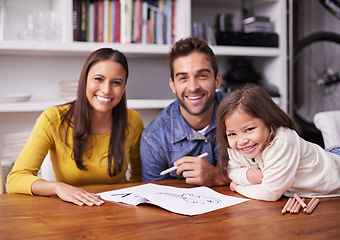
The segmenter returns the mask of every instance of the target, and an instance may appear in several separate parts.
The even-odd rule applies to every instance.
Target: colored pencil
[[[282,213],[284,214],[285,212],[286,214],[287,208],[290,204],[290,203],[292,200],[292,198],[289,198],[286,203],[281,212]]]
[[[252,165],[257,165],[258,164],[255,160],[255,158],[251,158]]]
[[[299,213],[301,206],[299,203],[294,210],[294,213],[297,213],[295,214]],[[300,200],[305,201],[305,199],[303,198]]]
[[[290,203],[287,208],[287,212],[290,212],[292,208],[292,206],[293,206],[295,202],[295,198],[290,198],[292,199]]]
[[[296,200],[290,211],[290,213],[295,213],[295,209],[299,206],[300,206],[299,202],[297,201]]]
[[[306,208],[306,203],[305,205],[304,201],[302,201],[300,197],[295,193],[293,193],[294,198],[298,201],[303,208]]]
[[[171,172],[172,171],[176,170],[177,168],[177,166],[173,166],[173,167],[167,169],[161,172],[159,175],[164,175]],[[208,153],[206,152],[198,156],[199,157],[203,158],[204,157],[208,156]]]
[[[314,196],[309,202],[306,207],[303,211],[306,212],[307,210],[313,203],[316,199]]]
[[[308,208],[306,212],[307,214],[311,214],[312,212],[315,208],[319,202],[319,199],[316,198],[312,205]]]

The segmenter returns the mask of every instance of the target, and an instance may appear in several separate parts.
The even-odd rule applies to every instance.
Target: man
[[[169,86],[178,99],[160,113],[148,126],[143,132],[141,142],[140,152],[141,154],[143,178],[144,181],[153,181],[167,179],[178,179],[185,178],[187,183],[205,186],[209,186],[227,184],[219,176],[219,170],[216,166],[219,154],[219,149],[216,143],[216,124],[215,115],[218,104],[223,99],[223,94],[215,91],[221,85],[221,76],[218,72],[218,68],[216,58],[210,47],[203,41],[195,37],[191,37],[177,41],[168,56],[168,60],[172,77],[169,80]],[[178,169],[165,175],[159,175],[162,171],[174,166]],[[208,156],[203,158],[198,156],[206,152]]]

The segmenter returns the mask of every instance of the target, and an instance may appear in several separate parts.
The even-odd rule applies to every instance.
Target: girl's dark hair
[[[168,62],[170,69],[171,78],[174,79],[174,71],[173,66],[174,60],[180,57],[186,56],[194,52],[204,53],[211,64],[211,65],[214,72],[215,79],[218,73],[218,66],[217,62],[216,57],[212,50],[205,41],[197,37],[187,37],[189,38],[182,39],[176,42],[173,46],[171,50],[168,55]]]
[[[90,114],[91,107],[86,95],[86,89],[88,73],[92,66],[101,61],[106,60],[111,60],[122,65],[126,73],[126,83],[129,73],[127,60],[124,54],[117,50],[109,48],[101,48],[91,53],[86,60],[83,67],[79,78],[77,94],[77,99],[70,103],[70,109],[61,113],[62,119],[59,130],[60,134],[64,136],[64,142],[68,147],[67,140],[68,129],[72,126],[74,130],[73,135],[73,158],[78,168],[82,170],[87,170],[87,167],[84,165],[83,154],[92,148],[93,144],[91,141],[92,129],[92,124]],[[125,160],[125,150],[124,148],[125,132],[127,124],[127,106],[126,93],[124,92],[120,102],[112,110],[112,128],[108,152],[108,156],[103,156],[108,158],[108,173],[110,177],[114,176],[121,171]],[[62,133],[61,131],[63,124],[67,124],[66,132]]]
[[[227,139],[225,122],[226,118],[232,114],[237,109],[263,121],[270,130],[270,134],[265,147],[272,141],[275,136],[278,127],[286,127],[294,130],[300,133],[300,129],[293,119],[288,115],[273,101],[268,93],[261,87],[255,84],[247,84],[244,86],[237,89],[226,95],[220,103],[217,112],[217,131],[216,129],[217,140],[221,148],[221,152],[219,158],[220,173],[223,173],[226,169],[229,158],[227,150],[230,146]]]

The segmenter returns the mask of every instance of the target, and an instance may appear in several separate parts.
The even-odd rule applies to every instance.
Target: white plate
[[[31,94],[23,93],[18,93],[16,94],[12,94],[0,95],[0,102],[18,102],[25,101],[29,100],[32,96]]]

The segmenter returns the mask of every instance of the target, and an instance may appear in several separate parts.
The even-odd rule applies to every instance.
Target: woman
[[[130,181],[141,181],[141,165],[139,149],[140,137],[144,127],[141,117],[137,112],[126,107],[126,97],[125,88],[129,71],[126,58],[121,52],[108,48],[102,48],[89,55],[83,67],[79,80],[77,97],[75,101],[59,106],[49,108],[43,112],[37,121],[27,142],[15,163],[7,179],[7,193],[20,193],[47,196],[56,195],[65,201],[74,203],[78,205],[87,205],[91,206],[104,204],[98,195],[87,192],[77,187],[92,184],[110,184],[127,182],[126,174],[128,167],[131,176]],[[41,165],[49,150],[55,175],[57,182],[47,181],[36,177]]]

